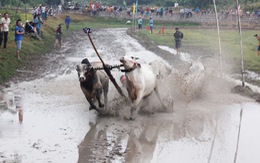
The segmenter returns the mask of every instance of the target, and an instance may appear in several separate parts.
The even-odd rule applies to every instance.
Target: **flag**
[[[136,0],[136,15],[138,12],[138,0]]]
[[[133,9],[133,15],[135,13],[136,9],[135,3],[134,2],[132,7]]]
[[[241,11],[240,13],[241,9],[240,11],[240,5],[237,6],[237,11],[236,11],[239,16],[242,16],[240,15]]]
[[[240,5],[237,6],[237,10],[239,13],[240,9]]]

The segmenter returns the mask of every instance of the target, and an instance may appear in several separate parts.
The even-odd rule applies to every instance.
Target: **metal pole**
[[[242,86],[244,87],[245,85],[244,80],[245,82],[244,71],[244,60],[243,49],[242,36],[241,25],[240,21],[239,8],[238,0],[236,0],[237,10],[238,25],[239,29],[240,39],[240,47],[241,61],[241,65],[242,81]]]
[[[138,19],[138,0],[136,0],[136,5],[135,6],[136,6],[136,12],[135,13],[136,14],[136,19]],[[135,30],[137,29],[135,28]],[[135,20],[135,21],[137,21]],[[136,22],[135,22],[136,23]]]
[[[27,17],[27,13],[26,4],[26,0],[24,1],[25,5],[25,14],[26,20],[28,20]]]
[[[133,17],[134,27],[134,31],[136,31],[136,27],[135,18],[135,13],[133,13]]]
[[[222,57],[222,55],[221,43],[220,34],[219,26],[218,13],[217,12],[215,0],[213,0],[215,13],[216,20],[217,26],[218,41],[219,45],[219,58],[221,75],[222,75],[223,70]]]

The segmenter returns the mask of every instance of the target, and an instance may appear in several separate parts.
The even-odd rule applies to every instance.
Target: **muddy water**
[[[144,109],[150,111],[138,115],[134,122],[123,119],[127,111],[127,106],[116,91],[114,87],[110,82],[109,101],[110,116],[98,116],[96,112],[88,110],[88,105],[80,89],[75,67],[83,58],[88,57],[91,62],[98,59],[87,37],[81,32],[76,32],[72,38],[64,43],[61,50],[57,50],[46,56],[53,56],[48,60],[57,60],[47,65],[44,73],[44,77],[28,81],[12,83],[9,88],[4,89],[4,99],[6,103],[2,102],[0,116],[0,162],[69,162],[87,163],[92,162],[123,162],[144,163],[149,162],[158,163],[163,162],[167,163],[174,162],[232,162],[235,156],[241,109],[245,110],[247,121],[250,121],[250,110],[257,115],[259,106],[250,99],[231,94],[230,90],[232,84],[212,75],[212,73],[207,74],[205,83],[195,98],[187,100],[175,79],[174,73],[164,79],[160,87],[160,91],[165,101],[173,101],[173,105],[169,104],[175,112],[158,112],[160,106],[154,94],[143,102]],[[153,52],[148,51],[137,42],[126,34],[126,29],[106,29],[93,32],[91,36],[104,61],[110,64],[119,64],[118,60],[122,55],[131,54],[139,56],[141,63],[148,63],[152,61],[162,59]],[[238,160],[242,162],[250,160],[259,160],[256,154],[252,157],[246,152],[247,147],[243,143],[248,141],[244,133],[241,139],[242,144],[240,150],[245,152],[238,153]],[[122,73],[117,70],[111,71],[120,85],[118,80]],[[249,132],[253,132],[245,124],[241,129]],[[187,54],[182,54],[181,59],[191,60]],[[112,115],[116,112],[120,112],[118,117]]]
[[[78,90],[79,87],[71,87],[71,83],[73,86],[73,76],[65,76],[57,81],[49,81],[47,82],[41,79],[30,82],[20,83],[19,86],[13,86],[15,95],[20,92],[21,101],[16,101],[13,103],[21,103],[19,109],[23,109],[23,121],[19,120],[19,114],[15,113],[5,112],[1,114],[1,152],[2,160],[17,160],[23,162],[75,162],[78,156],[77,151],[77,144],[84,138],[84,134],[90,129],[89,122],[91,121],[95,121],[95,114],[86,110],[85,102]]]

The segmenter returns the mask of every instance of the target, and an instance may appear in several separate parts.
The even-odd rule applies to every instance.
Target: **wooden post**
[[[97,50],[90,36],[91,30],[90,28],[83,28],[83,31],[88,34],[89,39],[95,51],[103,65],[105,71],[116,88],[120,94],[122,96],[126,98],[126,97],[121,89],[118,85],[116,81],[112,75],[110,71],[109,67],[107,67],[100,55]]]
[[[245,84],[244,69],[244,59],[243,50],[242,35],[241,25],[239,12],[240,8],[238,2],[238,0],[236,0],[237,13],[238,23],[239,32],[240,38],[240,49],[241,61],[241,65],[242,81],[242,85],[244,88]]]

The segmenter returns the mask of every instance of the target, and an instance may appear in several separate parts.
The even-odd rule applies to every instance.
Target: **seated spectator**
[[[199,7],[198,6],[195,10],[196,13],[199,13],[200,11]]]
[[[28,22],[30,21],[26,20],[25,29],[25,34],[31,33],[35,33],[33,26],[33,22]]]

